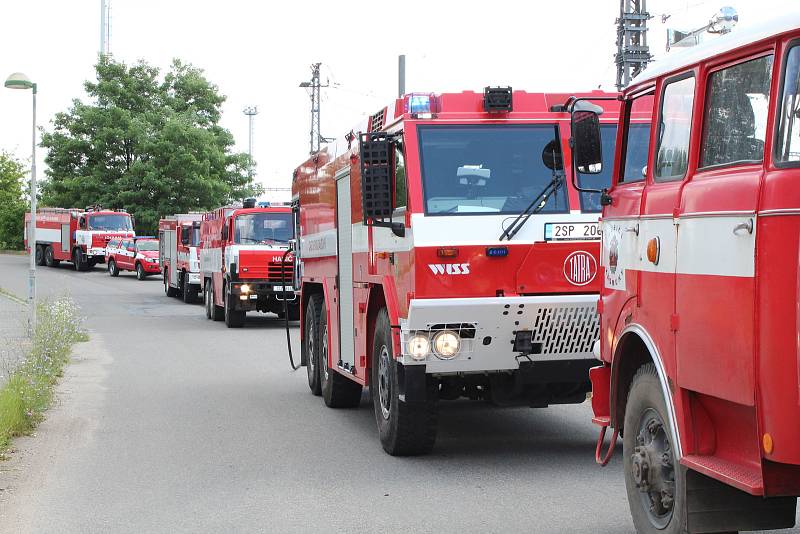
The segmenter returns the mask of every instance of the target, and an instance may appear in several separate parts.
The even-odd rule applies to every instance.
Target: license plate
[[[571,222],[569,223],[545,223],[544,236],[546,241],[566,241],[589,240],[600,240],[600,232],[599,223],[595,222]]]
[[[273,286],[273,290],[275,291],[279,291],[281,292],[285,290],[286,291],[294,291],[294,288],[291,286]]]

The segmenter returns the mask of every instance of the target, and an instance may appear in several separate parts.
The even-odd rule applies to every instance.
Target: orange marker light
[[[437,248],[437,257],[450,258],[458,256],[458,248]]]
[[[762,440],[762,443],[765,454],[772,454],[774,448],[774,444],[772,436],[768,433],[764,433]]]
[[[648,241],[647,248],[647,257],[649,261],[655,265],[657,265],[659,261],[660,251],[660,241],[658,237],[654,237]]]

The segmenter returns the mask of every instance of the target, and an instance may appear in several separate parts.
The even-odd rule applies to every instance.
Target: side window
[[[779,102],[778,128],[775,153],[775,160],[780,163],[795,163],[800,162],[800,44],[792,47],[787,55],[781,94]]]
[[[694,75],[668,83],[664,88],[659,118],[658,142],[655,161],[655,167],[653,175],[656,181],[680,180],[684,177],[688,167],[688,158],[695,85]]]
[[[395,192],[395,202],[394,209],[407,207],[407,191],[406,170],[404,161],[403,146],[402,142],[396,145],[395,156],[395,175],[396,179]]]
[[[637,97],[626,104],[625,113],[625,128],[624,132],[622,160],[620,168],[622,172],[617,183],[627,183],[641,181],[645,178],[649,152],[651,124],[649,119],[652,115],[655,98],[653,92]],[[643,113],[648,118],[648,122],[635,122],[634,113]]]
[[[725,68],[711,73],[708,78],[703,134],[699,167],[705,167],[732,164],[739,162],[757,162],[763,159],[765,137],[769,103],[769,90],[772,70],[773,56],[769,55]]]

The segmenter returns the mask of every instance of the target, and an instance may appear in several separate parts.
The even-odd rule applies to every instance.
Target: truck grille
[[[267,278],[270,282],[283,283],[281,266],[281,262],[276,262],[270,261],[268,264]],[[293,279],[293,262],[287,261],[284,268],[286,280],[291,283]]]
[[[596,305],[583,305],[579,306],[542,306],[537,309],[532,323],[533,341],[542,345],[541,353],[548,355],[559,355],[587,353],[591,352],[595,341],[599,338],[599,321]]]

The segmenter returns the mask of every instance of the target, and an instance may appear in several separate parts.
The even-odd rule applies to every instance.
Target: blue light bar
[[[508,255],[509,251],[507,247],[503,246],[499,247],[486,247],[486,253],[487,257],[504,257]]]
[[[408,113],[431,113],[431,99],[430,95],[411,94],[408,98]]]

